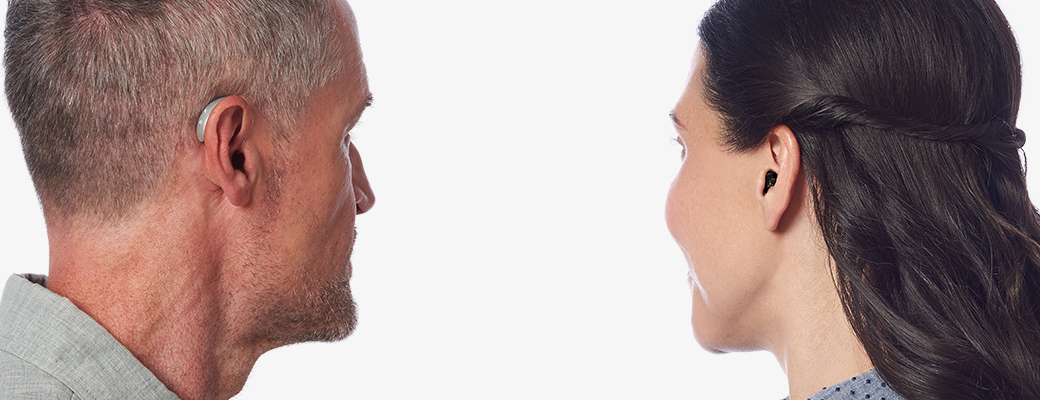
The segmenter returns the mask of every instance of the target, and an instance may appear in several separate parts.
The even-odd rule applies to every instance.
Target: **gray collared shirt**
[[[46,276],[37,275],[13,275],[8,280],[0,300],[0,399],[178,399],[162,383],[104,328],[65,298],[45,289]]]

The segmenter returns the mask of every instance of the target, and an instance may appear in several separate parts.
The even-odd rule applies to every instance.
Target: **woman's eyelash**
[[[676,137],[672,137],[670,141],[671,141],[673,145],[678,145],[681,149],[681,156],[680,154],[681,159],[685,159],[686,157],[686,148],[684,144],[678,136],[674,136]]]

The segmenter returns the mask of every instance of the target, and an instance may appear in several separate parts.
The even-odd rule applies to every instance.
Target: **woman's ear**
[[[762,190],[760,201],[765,228],[770,231],[777,230],[781,221],[790,208],[792,197],[799,192],[795,186],[801,182],[798,178],[801,173],[801,164],[799,144],[796,137],[786,125],[776,125],[767,135],[764,147],[761,151],[764,160],[760,181]]]
[[[254,111],[241,96],[228,96],[217,103],[210,112],[203,131],[203,145],[205,149],[205,171],[210,180],[221,189],[230,204],[237,206],[243,206],[250,203],[259,176],[257,172],[261,164],[255,141],[257,137],[253,123]]]

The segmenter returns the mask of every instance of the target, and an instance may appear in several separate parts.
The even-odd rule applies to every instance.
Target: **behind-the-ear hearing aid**
[[[228,97],[221,97],[210,102],[203,110],[198,120],[197,125],[197,136],[199,141],[202,142],[204,141],[204,135],[206,126],[210,115],[213,110],[219,102],[223,100]]]
[[[771,188],[775,185],[778,175],[775,171],[768,171],[766,174],[764,190],[762,191],[764,196],[768,191]]]

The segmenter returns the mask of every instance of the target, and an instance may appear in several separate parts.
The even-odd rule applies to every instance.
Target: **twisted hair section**
[[[1013,127],[1006,121],[998,117],[975,125],[938,125],[908,117],[887,115],[885,111],[874,109],[851,98],[832,95],[819,95],[794,107],[783,119],[791,125],[808,129],[829,131],[840,130],[853,126],[898,133],[917,139],[940,142],[971,142],[977,145],[994,149],[1018,149],[1024,146],[1026,138],[1024,131]]]
[[[993,0],[720,0],[706,15],[699,29],[707,66],[704,78],[706,98],[726,125],[721,140],[737,153],[761,145],[771,127],[781,124],[789,126],[799,140],[804,170],[811,189],[814,213],[834,263],[834,277],[847,317],[878,372],[897,392],[909,399],[1040,399],[1040,218],[1028,198],[1020,150],[1026,134],[1015,128],[1022,79],[1017,47],[1006,20]]]

